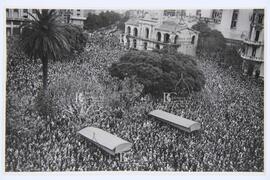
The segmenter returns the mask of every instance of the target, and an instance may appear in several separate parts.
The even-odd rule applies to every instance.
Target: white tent
[[[132,143],[129,143],[129,142],[122,139],[103,130],[98,128],[92,127],[87,127],[77,132],[80,134],[91,141],[92,143],[96,144],[96,145],[112,155],[116,155],[115,154],[124,152],[130,150],[132,146]]]
[[[201,127],[200,123],[190,120],[187,119],[170,113],[164,112],[166,111],[158,110],[154,110],[149,113],[149,115],[154,117],[162,121],[172,125],[173,126],[179,129],[183,130],[187,132],[191,132],[197,130],[199,130]]]

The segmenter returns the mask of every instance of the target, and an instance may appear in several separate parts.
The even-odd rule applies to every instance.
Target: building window
[[[218,10],[214,9],[216,10],[213,10],[212,15],[212,17],[215,23],[220,24],[221,23],[222,15],[223,10],[222,9]]]
[[[144,37],[149,38],[149,30],[150,29],[146,28],[146,36]]]
[[[24,18],[28,18],[28,13],[27,15],[28,11],[27,9],[23,9],[23,14],[24,12],[23,16]]]
[[[157,41],[161,41],[161,33],[159,31],[157,34]]]
[[[10,13],[9,15],[9,9],[6,9],[6,17],[9,17]]]
[[[156,46],[156,49],[160,49],[160,48],[159,44],[156,44],[155,48]]]
[[[133,33],[134,36],[137,36],[138,35],[138,31],[137,28],[134,28]]]
[[[144,45],[144,50],[147,50],[147,42],[145,42]]]
[[[133,39],[133,48],[136,48],[136,39]]]
[[[169,43],[170,39],[170,35],[167,33],[165,34],[164,35],[164,43]]]
[[[80,16],[80,13],[77,13],[77,16]]]
[[[195,40],[195,36],[192,36],[191,44],[194,44]]]
[[[7,36],[11,36],[11,28],[7,28],[6,30]]]
[[[256,33],[255,37],[255,41],[258,41],[259,39],[260,31],[257,30]]]
[[[258,17],[258,22],[259,24],[263,24],[263,19],[264,15],[263,14],[259,14]]]
[[[13,17],[18,18],[19,16],[19,10],[18,9],[14,9],[13,13],[14,11],[13,16]]]
[[[253,47],[252,50],[252,57],[255,57],[256,55],[256,47]]]
[[[127,30],[127,34],[130,35],[131,31],[131,29],[128,25]]]
[[[239,10],[233,10],[233,13],[231,23],[231,29],[235,29],[237,24],[238,18]]]

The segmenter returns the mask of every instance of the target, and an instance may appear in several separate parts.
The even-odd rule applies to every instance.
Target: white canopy
[[[130,150],[132,146],[132,143],[129,143],[129,142],[122,139],[103,130],[95,127],[87,127],[77,132],[88,139],[102,149],[111,154],[114,155],[118,153],[122,153],[122,152]]]
[[[197,130],[199,130],[201,127],[200,123],[190,120],[187,119],[170,113],[164,112],[166,111],[159,110],[156,110],[152,111],[148,114],[154,117],[159,119],[160,120],[170,124],[175,127],[185,131],[187,132],[191,132]]]

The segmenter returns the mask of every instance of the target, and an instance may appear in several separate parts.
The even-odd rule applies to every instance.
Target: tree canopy
[[[235,68],[240,68],[242,63],[242,59],[236,49],[240,48],[236,46],[227,45],[224,37],[220,31],[216,30],[211,30],[206,23],[200,21],[196,24],[192,26],[192,28],[200,32],[198,42],[198,52],[202,51],[213,57],[218,61],[220,61],[223,65],[237,67]]]
[[[211,30],[206,23],[202,22],[198,22],[198,23],[192,26],[192,28],[200,32],[198,40],[198,50],[200,50],[208,52],[215,52],[223,50],[226,46],[226,41],[224,37],[220,31],[215,30]]]
[[[143,94],[150,94],[156,97],[161,97],[164,92],[170,92],[174,91],[181,95],[186,95],[194,91],[200,91],[205,83],[205,78],[201,70],[199,70],[195,61],[191,57],[169,50],[169,52],[166,48],[162,50],[150,51],[131,51],[123,55],[119,60],[119,62],[113,63],[109,69],[111,75],[123,79],[126,77],[135,77],[136,80],[144,86]]]
[[[85,22],[84,27],[86,29],[92,31],[94,31],[100,28],[112,25],[113,24],[120,20],[121,17],[120,14],[117,13],[113,11],[107,11],[105,12],[101,12],[101,13],[97,15],[98,14],[89,13]]]

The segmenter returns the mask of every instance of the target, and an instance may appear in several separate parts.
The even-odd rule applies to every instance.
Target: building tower
[[[244,38],[243,42],[243,46],[240,52],[240,54],[243,59],[243,63],[242,68],[244,72],[244,74],[263,77],[264,75],[264,10],[262,9],[254,9],[253,12],[252,16],[250,16],[250,29],[248,35]]]

